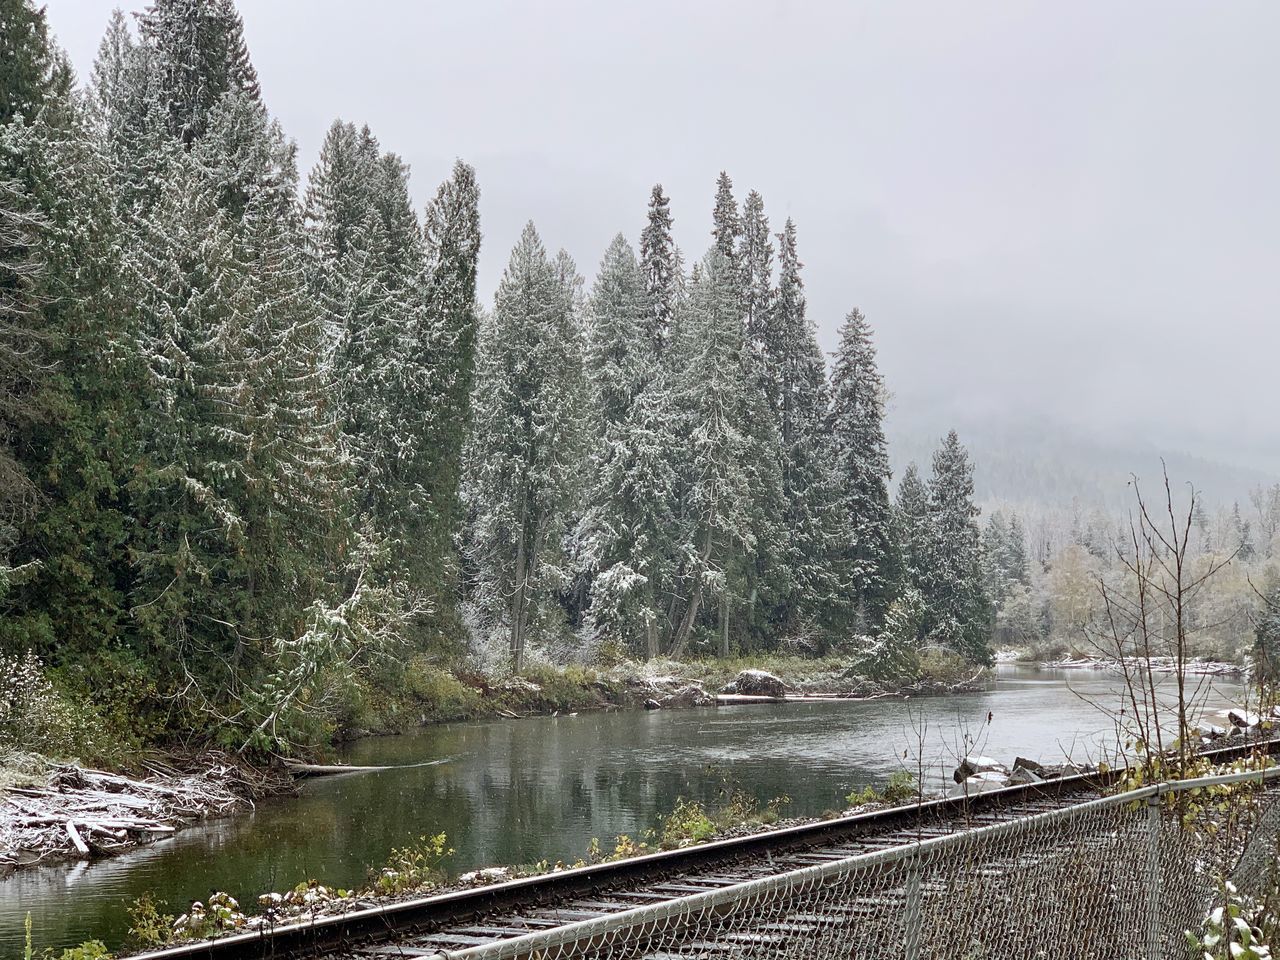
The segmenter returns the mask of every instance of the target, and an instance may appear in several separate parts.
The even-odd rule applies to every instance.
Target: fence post
[[[1161,794],[1159,789],[1147,799],[1147,818],[1148,844],[1146,866],[1146,960],[1160,960],[1162,951],[1160,914],[1162,878],[1159,859],[1161,832]]]
[[[921,867],[918,855],[912,855],[908,861],[905,889],[906,901],[905,912],[903,952],[904,960],[919,960],[922,918]]]

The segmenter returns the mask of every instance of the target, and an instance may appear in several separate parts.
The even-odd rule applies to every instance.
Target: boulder
[[[1011,782],[1010,777],[1005,773],[997,771],[985,771],[968,777],[958,782],[957,786],[952,788],[949,793],[950,797],[972,796],[1009,786]]]
[[[643,705],[645,710],[657,710],[662,709],[662,704],[654,698],[649,698],[644,701]]]
[[[784,682],[779,678],[772,674],[762,670],[750,669],[740,672],[731,685],[734,689],[725,688],[725,692],[731,692],[741,695],[783,698],[786,694],[786,688]]]
[[[1006,766],[990,758],[976,755],[965,757],[953,773],[953,779],[958,784],[977,775],[988,773],[997,773],[1007,777],[1009,771]]]
[[[682,708],[691,707],[710,706],[715,704],[715,698],[704,689],[701,683],[690,681],[678,687],[661,697],[660,702],[661,706]]]
[[[1204,740],[1209,741],[1215,740],[1226,736],[1228,731],[1224,728],[1208,722],[1202,721],[1196,725],[1196,731]]]
[[[1044,782],[1044,777],[1039,773],[1021,766],[1016,765],[1013,771],[1009,778],[1010,785],[1020,785]]]
[[[1035,761],[1019,756],[1015,758],[1013,766],[1015,771],[1020,768],[1038,775],[1043,779],[1045,769],[1043,765]]]

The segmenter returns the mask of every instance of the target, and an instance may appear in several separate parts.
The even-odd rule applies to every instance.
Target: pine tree
[[[549,598],[564,581],[563,564],[558,554],[581,479],[579,464],[584,419],[583,350],[575,306],[576,276],[567,276],[567,259],[550,260],[532,224],[527,225],[515,249],[497,291],[494,312],[482,326],[473,403],[475,418],[467,455],[467,500],[474,518],[468,553],[478,572],[477,599],[493,623],[506,623],[512,665],[518,673],[523,667],[528,640],[552,625],[555,605]]]
[[[667,198],[660,184],[654,184],[650,199],[646,226],[641,236],[640,262],[649,302],[646,330],[656,356],[663,356],[671,340],[671,331],[675,314],[677,290],[680,281],[678,255],[672,234],[673,223]]]
[[[1005,564],[1009,533],[1008,524],[1002,512],[997,510],[991,514],[982,534],[982,564],[984,588],[995,604],[1000,605],[1007,595],[1009,586],[1009,576]]]
[[[477,326],[476,281],[480,248],[479,191],[474,169],[460,160],[427,207],[423,227],[426,284],[424,321],[416,336],[432,395],[422,415],[429,418],[423,443],[432,459],[422,481],[431,505],[433,523],[423,550],[444,567],[439,591],[442,601],[455,595],[454,542],[461,532],[462,513],[459,498],[466,427],[471,415],[470,402],[474,376]]]
[[[828,398],[825,365],[813,325],[807,316],[794,224],[789,220],[779,235],[779,279],[776,293],[769,289],[772,247],[758,236],[768,228],[757,193],[747,203],[741,258],[748,278],[747,365],[768,430],[760,420],[749,420],[744,427],[754,436],[760,455],[777,461],[781,478],[780,500],[775,504],[764,503],[764,515],[778,514],[777,536],[766,536],[773,525],[766,522],[757,541],[761,544],[760,582],[749,587],[765,600],[770,599],[769,587],[773,585],[777,603],[769,618],[768,633],[790,633],[819,621],[830,627],[833,604],[844,586],[830,563],[830,555],[839,538],[835,480],[831,470],[827,417]]]
[[[741,240],[738,255],[742,265],[745,296],[745,321],[747,342],[760,372],[762,385],[771,409],[778,415],[780,403],[776,387],[770,376],[782,350],[779,340],[783,333],[772,329],[776,319],[784,319],[803,313],[803,302],[782,306],[775,312],[773,301],[772,275],[774,251],[762,198],[756,191],[751,191],[745,201],[741,219]],[[780,237],[780,243],[785,245],[789,236],[791,261],[783,267],[791,269],[790,276],[780,277],[778,296],[785,296],[787,286],[794,290],[799,288],[799,263],[795,256],[794,227],[788,220],[788,228]]]
[[[38,8],[29,0],[0,0],[0,126],[8,125],[16,116],[30,122],[47,99],[63,102],[68,100],[73,80],[70,67],[61,51],[50,40],[47,19],[43,8]]]
[[[165,125],[170,135],[189,148],[208,128],[210,115],[225,94],[237,92],[258,100],[260,94],[256,72],[250,60],[243,34],[243,24],[232,0],[155,0],[139,18],[141,33],[153,50],[152,63],[165,111]]]
[[[893,549],[893,518],[889,498],[890,469],[883,426],[885,389],[877,364],[871,329],[862,313],[855,309],[848,314],[839,332],[839,341],[831,376],[831,406],[827,422],[838,500],[835,512],[843,522],[835,560],[842,573],[850,579],[844,594],[857,619],[878,624],[894,592]],[[899,493],[899,512],[906,527],[901,533],[907,568],[919,570],[922,515],[918,474],[912,465],[905,474]]]
[[[767,413],[752,402],[753,385],[746,378],[737,268],[716,248],[712,248],[692,286],[686,317],[680,322],[681,367],[678,396],[687,448],[685,466],[687,487],[683,499],[687,525],[679,575],[683,586],[682,611],[674,628],[668,652],[677,658],[684,654],[708,594],[725,600],[731,592],[731,578],[744,559],[755,557],[758,518],[754,516],[759,500],[777,501],[780,496],[776,460],[763,459],[743,427],[753,414],[768,423]]]
[[[613,632],[648,657],[657,656],[662,625],[658,599],[674,548],[672,537],[674,480],[671,400],[651,334],[652,313],[644,271],[622,235],[617,236],[604,255],[590,299],[587,361],[593,401],[592,485],[582,529],[584,563],[592,576],[591,607],[596,626]]]
[[[336,407],[359,483],[354,499],[360,528],[389,547],[390,576],[411,580],[417,593],[429,590],[422,569],[411,560],[420,544],[419,523],[431,509],[421,479],[427,468],[427,452],[422,449],[425,423],[405,416],[407,411],[430,412],[424,402],[433,396],[429,366],[430,338],[424,302],[424,249],[409,198],[405,168],[395,155],[383,155],[371,131],[337,121],[329,130],[306,191],[305,218],[311,251],[312,285],[324,314],[329,338],[334,345],[333,368]]]
[[[27,49],[42,66],[40,101],[29,119],[19,110],[0,132],[0,403],[0,489],[8,516],[19,521],[0,545],[0,567],[10,546],[25,577],[1,622],[5,639],[20,647],[33,647],[51,662],[87,668],[91,657],[120,649],[127,622],[125,594],[131,573],[126,552],[131,524],[124,484],[132,469],[139,383],[132,336],[134,314],[122,278],[121,254],[124,244],[103,156],[70,88],[60,51]],[[48,44],[42,13],[25,39]],[[40,509],[14,512],[12,482],[19,477],[19,504]]]
[[[900,480],[893,509],[894,533],[893,540],[897,546],[899,554],[898,566],[902,588],[910,586],[924,593],[930,539],[929,522],[929,491],[913,461],[907,465]]]
[[[976,521],[979,512],[973,502],[973,468],[953,429],[933,456],[933,474],[928,489],[929,538],[923,579],[929,636],[945,643],[970,660],[985,662],[990,658],[989,639],[991,623],[990,601],[983,590],[981,570],[981,537]]]
[[[183,145],[169,133],[167,103],[156,64],[157,56],[153,45],[135,40],[129,29],[122,12],[116,10],[99,47],[92,73],[89,106],[110,164],[119,209],[127,219],[143,218],[157,200],[162,183]]]
[[[733,199],[733,182],[723,170],[716,179],[716,206],[712,211],[712,236],[715,248],[726,261],[728,272],[736,283],[741,279],[735,275],[740,268],[739,253],[739,244],[742,234],[742,222],[737,213],[737,201]]]
[[[1030,576],[1025,532],[1021,521],[1017,514],[1013,512],[1009,521],[1008,534],[1004,550],[1003,566],[1007,576],[1014,582],[1026,586],[1030,585]]]

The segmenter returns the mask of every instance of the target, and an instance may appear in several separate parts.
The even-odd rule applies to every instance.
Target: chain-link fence
[[[841,859],[440,956],[456,960],[563,960],[581,958],[654,960],[756,958],[879,960],[1002,960],[1008,958],[1093,958],[1147,960],[1188,957],[1185,930],[1198,930],[1220,895],[1220,881],[1232,878],[1244,892],[1272,882],[1276,835],[1280,825],[1280,782],[1267,771],[1162,784],[1014,820],[922,838],[906,845]]]

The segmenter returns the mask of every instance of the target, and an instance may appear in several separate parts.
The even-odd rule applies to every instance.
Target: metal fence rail
[[[1280,816],[1280,769],[1160,784],[1021,819],[967,830],[789,872],[481,946],[437,955],[450,960],[564,960],[571,958],[747,960],[753,958],[880,960],[999,960],[1003,958],[1094,958],[1146,960],[1187,957],[1185,930],[1199,928],[1217,896],[1219,880],[1231,877],[1243,891],[1256,891],[1271,881]]]

